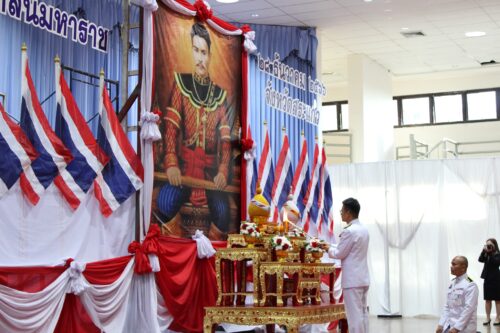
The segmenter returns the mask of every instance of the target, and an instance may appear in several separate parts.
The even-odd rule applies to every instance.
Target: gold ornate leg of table
[[[260,283],[261,280],[259,275],[259,271],[260,261],[256,258],[255,257],[252,261],[253,284],[253,302],[254,306],[258,306],[260,305],[259,292],[259,288],[261,288]]]
[[[215,332],[215,325],[216,324],[212,323],[212,318],[210,314],[208,313],[207,313],[204,318],[204,333],[210,333]]]
[[[262,297],[259,301],[259,305],[261,306],[265,306],[266,302],[267,295],[265,273],[263,270],[260,270],[259,274],[260,286]],[[255,274],[257,269],[254,266],[254,274]]]
[[[283,273],[281,272],[277,272],[276,276],[276,280],[277,286],[276,285],[277,291],[277,305],[278,307],[282,307],[284,306],[283,301],[283,295],[282,297],[283,291]]]
[[[218,295],[216,303],[217,307],[221,305],[222,297],[222,284],[221,265],[221,261],[220,257],[216,256],[215,266],[216,268],[216,277],[217,281]]]

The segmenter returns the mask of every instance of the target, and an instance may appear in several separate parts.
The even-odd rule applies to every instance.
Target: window
[[[500,120],[500,88],[492,88],[490,89],[475,90],[452,92],[448,92],[433,94],[427,94],[408,96],[397,96],[393,98],[395,105],[397,104],[397,111],[393,111],[397,116],[399,126],[425,125],[440,124],[474,121],[481,121]]]
[[[429,97],[418,97],[416,98],[404,98],[402,101],[403,125],[407,125],[420,124],[430,123],[429,101]]]
[[[349,105],[346,103],[344,103],[340,105],[341,109],[341,120],[340,124],[341,126],[340,130],[341,129],[347,130],[349,127]]]
[[[332,102],[326,103],[322,105],[320,122],[319,127],[321,131],[332,131],[347,130],[349,122],[348,106],[347,101],[342,101],[338,102]]]
[[[488,92],[468,93],[467,97],[468,120],[491,119],[497,118],[496,91],[486,91]]]
[[[455,122],[464,121],[463,117],[462,94],[453,94],[455,95],[450,95],[434,96],[434,103],[435,123],[440,123]]]
[[[337,105],[335,104],[330,104],[328,105],[323,105],[321,111],[320,121],[319,125],[320,129],[321,132],[326,131],[331,131],[338,130],[338,122]]]

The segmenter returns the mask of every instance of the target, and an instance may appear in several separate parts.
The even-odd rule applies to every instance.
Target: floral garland
[[[307,243],[306,248],[305,246],[306,251],[311,252],[322,252],[324,251],[322,247],[321,246],[323,242],[323,241],[320,240],[316,238],[311,238]]]
[[[246,222],[242,222],[240,226],[240,234],[249,236],[254,237],[260,237],[261,235],[259,230],[257,224],[251,222],[245,221]]]
[[[292,245],[290,241],[287,237],[276,235],[278,236],[274,236],[271,240],[271,244],[274,249],[278,251],[282,250],[286,251],[291,250],[293,249]]]
[[[296,228],[289,232],[289,236],[292,237],[299,237],[303,238],[306,237],[306,233],[302,230]]]

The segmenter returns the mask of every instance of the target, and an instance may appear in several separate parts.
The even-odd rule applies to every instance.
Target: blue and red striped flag
[[[55,185],[59,188],[63,196],[72,208],[76,209],[86,195],[94,180],[108,162],[109,158],[99,146],[78,107],[66,82],[58,60],[55,65],[57,111],[56,116],[56,133],[63,142],[70,150],[74,158],[54,181]]]
[[[0,102],[0,198],[12,187],[30,166],[33,160],[37,158],[38,154],[22,130],[20,126],[13,122],[5,111]]]
[[[248,207],[251,200],[255,195],[256,191],[256,187],[258,174],[257,167],[256,149],[256,145],[254,142],[251,150],[245,152],[245,158],[247,162],[246,167],[246,188],[247,186],[246,193],[247,196],[246,201],[246,207]],[[249,126],[248,131],[247,139],[253,141],[251,131]],[[247,218],[249,217],[247,212]]]
[[[100,208],[103,215],[107,217],[113,213],[121,204],[142,187],[143,184],[144,170],[141,162],[134,150],[122,128],[115,113],[107,90],[104,84],[103,78],[101,75],[100,86],[100,98],[99,109],[100,121],[97,141],[106,154],[110,159],[109,163],[105,166],[101,173],[94,182],[95,186],[95,194],[100,204]]]
[[[299,209],[301,215],[303,215],[305,207],[304,199],[307,193],[307,190],[310,178],[309,173],[309,167],[308,154],[307,141],[302,133],[302,140],[301,151],[299,159],[294,175],[292,183],[293,195],[293,199]]]
[[[317,208],[316,204],[319,193],[319,177],[321,162],[321,156],[319,152],[319,147],[316,141],[315,147],[311,180],[308,185],[306,196],[304,199],[305,207],[304,212],[302,216],[302,220],[303,226],[304,231],[309,232],[310,225],[311,221],[315,222],[317,217]]]
[[[267,200],[271,203],[272,197],[272,190],[274,182],[274,169],[272,159],[272,155],[269,135],[268,130],[265,124],[265,136],[264,143],[261,154],[259,164],[258,171],[259,179],[259,183],[262,190],[262,193]]]
[[[326,175],[325,170],[327,173],[326,155],[323,144],[322,151],[321,165],[319,171],[318,189],[317,208],[318,206],[317,216],[315,220],[318,235],[321,235],[323,230],[323,222],[328,222],[323,219],[323,212],[325,205],[324,200],[325,196],[325,189]]]
[[[272,190],[272,196],[271,209],[273,221],[278,222],[279,220],[279,211],[287,199],[292,183],[293,178],[292,159],[288,137],[285,132],[283,139],[283,142],[276,167],[275,171],[274,182]]]
[[[28,191],[32,191],[28,197],[32,197],[31,202],[37,201],[40,195],[53,181],[60,171],[64,170],[69,162],[73,159],[71,153],[53,131],[42,109],[38,99],[30,73],[26,50],[23,46],[22,59],[22,94],[21,117],[21,126],[29,140],[39,154],[39,157],[32,162],[31,167],[38,181],[42,185],[41,188],[31,176],[21,180],[21,184]],[[31,190],[26,188],[31,186]]]

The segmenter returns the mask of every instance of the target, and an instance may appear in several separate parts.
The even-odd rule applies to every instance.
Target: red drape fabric
[[[57,325],[53,333],[101,333],[100,329],[94,325],[87,313],[81,302],[79,297],[73,294],[67,294],[65,300]]]
[[[153,231],[147,241],[142,245],[150,252],[157,252],[160,263],[161,271],[156,274],[156,282],[162,294],[168,309],[175,321],[171,324],[170,329],[182,332],[201,332],[203,328],[204,307],[215,305],[217,294],[214,258],[206,259],[198,259],[196,242],[192,240],[159,236]],[[45,288],[67,269],[64,265],[55,267],[0,267],[0,283],[9,287],[29,292],[37,292]],[[73,333],[100,332],[92,322],[80,301],[79,297],[68,293],[55,332],[60,333]],[[83,274],[90,284],[99,285],[110,284],[120,277],[132,256],[125,256],[86,264]],[[227,242],[212,242],[214,248],[226,248]]]
[[[63,266],[57,266],[55,267],[0,267],[0,284],[15,289],[31,293],[38,292],[44,289],[61,275],[60,274],[67,269]]]
[[[99,333],[100,329],[94,325],[82,304],[79,297],[69,293],[66,297],[60,317],[54,333]],[[111,284],[119,278],[132,257],[130,256],[126,256],[90,263],[88,263],[83,274],[89,283],[95,285],[104,285]]]
[[[196,242],[191,240],[169,237],[159,237],[160,250],[163,254],[159,256],[161,270],[156,275],[156,281],[168,309],[175,321],[170,325],[170,329],[182,332],[201,332],[203,328],[204,307],[215,305],[217,294],[214,258],[198,260]],[[215,248],[226,247],[225,242],[213,242]]]

